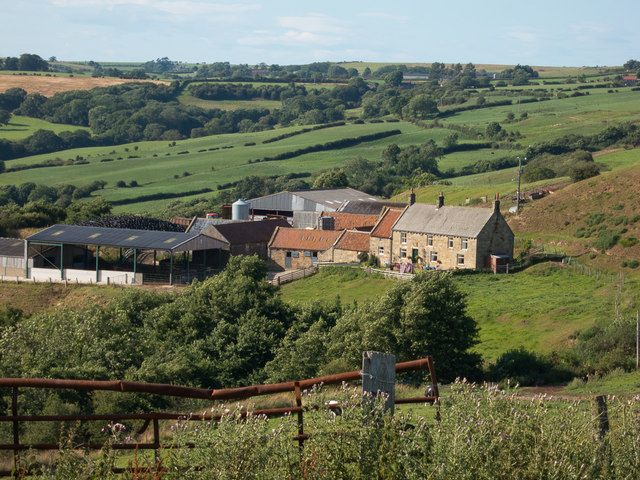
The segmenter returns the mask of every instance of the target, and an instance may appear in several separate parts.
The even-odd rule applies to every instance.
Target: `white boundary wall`
[[[62,277],[58,269],[38,268],[31,268],[29,271],[29,279],[38,282],[67,282],[89,284],[93,283],[110,284],[142,284],[143,276],[141,273],[136,273],[134,283],[134,273],[123,271],[101,270],[98,271],[98,277],[96,282],[96,271],[75,269],[63,269]]]

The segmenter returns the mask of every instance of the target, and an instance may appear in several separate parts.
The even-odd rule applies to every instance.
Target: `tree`
[[[312,188],[317,189],[336,188],[349,186],[348,180],[346,175],[344,171],[340,170],[330,170],[319,175],[314,182]]]
[[[25,53],[20,56],[18,64],[18,69],[25,71],[49,71],[49,65],[47,61],[43,59],[39,56],[34,54],[29,54]]]
[[[488,124],[485,131],[486,136],[491,139],[498,140],[504,136],[504,132],[501,125],[497,122],[493,121]]]
[[[451,132],[445,137],[443,141],[443,145],[446,150],[448,150],[454,147],[457,145],[458,139],[458,133],[456,132]]]
[[[67,209],[67,217],[66,222],[72,224],[82,222],[88,220],[97,218],[111,214],[111,204],[109,203],[101,197],[98,197],[89,202],[84,201],[72,203]]]
[[[11,115],[9,111],[2,109],[0,109],[0,126],[3,125],[7,125],[11,119]]]
[[[403,117],[407,118],[422,119],[430,117],[439,112],[436,101],[434,100],[432,96],[425,94],[420,94],[411,98],[408,104],[402,109]]]
[[[478,342],[478,328],[475,321],[466,312],[466,297],[456,286],[449,275],[419,273],[412,280],[396,284],[376,300],[362,303],[341,317],[329,335],[328,358],[343,358],[354,366],[360,365],[362,351],[373,350],[395,354],[398,362],[433,355],[439,379],[450,381],[459,376],[474,376],[479,372],[480,356],[469,351]]]
[[[385,83],[389,85],[394,87],[399,86],[402,82],[403,78],[403,74],[400,70],[396,70],[389,73],[384,76]]]

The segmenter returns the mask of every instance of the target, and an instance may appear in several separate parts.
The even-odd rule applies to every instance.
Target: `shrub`
[[[126,183],[122,180],[118,180],[120,181],[117,181],[115,185],[116,185],[117,188],[124,188],[126,187]]]
[[[631,236],[630,237],[624,238],[620,240],[621,245],[624,247],[631,247],[637,244],[639,240],[635,237]]]
[[[593,241],[593,246],[599,250],[603,253],[611,248],[617,244],[620,237],[617,232],[610,231],[605,229],[598,232],[597,238]]]

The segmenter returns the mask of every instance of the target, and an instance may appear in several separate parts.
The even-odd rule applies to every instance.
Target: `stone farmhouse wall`
[[[392,236],[393,246],[393,263],[411,262],[413,257],[413,251],[417,249],[418,255],[417,262],[412,262],[420,265],[434,267],[441,269],[469,268],[473,269],[478,268],[477,247],[477,240],[473,238],[427,234],[411,232],[404,232],[394,231]]]

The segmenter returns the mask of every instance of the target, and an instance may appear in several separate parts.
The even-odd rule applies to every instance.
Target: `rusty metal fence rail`
[[[0,378],[0,388],[12,388],[11,415],[0,415],[0,422],[8,422],[12,424],[13,443],[0,444],[0,451],[14,451],[14,471],[0,470],[0,477],[10,477],[18,471],[19,453],[28,450],[46,451],[59,449],[61,445],[48,443],[36,444],[24,444],[20,442],[20,422],[78,421],[105,421],[144,420],[143,426],[137,432],[141,436],[151,424],[153,428],[153,442],[141,443],[114,443],[109,446],[116,450],[158,450],[162,448],[171,448],[170,444],[163,445],[160,441],[159,420],[219,421],[222,415],[200,415],[164,412],[154,412],[135,414],[118,413],[113,414],[65,415],[20,415],[18,401],[20,388],[53,389],[64,389],[88,391],[111,391],[127,393],[145,393],[165,396],[209,400],[213,401],[246,399],[252,397],[287,392],[295,392],[295,406],[265,409],[240,412],[243,415],[264,415],[268,417],[276,417],[288,414],[296,414],[298,418],[298,434],[294,439],[302,445],[308,437],[304,434],[303,415],[310,408],[303,405],[301,392],[316,385],[334,385],[361,379],[362,371],[353,371],[338,374],[290,382],[222,389],[210,389],[162,384],[121,381],[99,381],[23,378]],[[432,358],[428,355],[426,358],[396,364],[396,372],[401,373],[428,369],[432,385],[427,389],[429,396],[409,398],[396,398],[395,404],[424,403],[438,403],[439,393]],[[80,449],[98,450],[104,447],[104,443],[89,443],[76,446]],[[329,406],[326,408],[338,408],[338,406]]]

